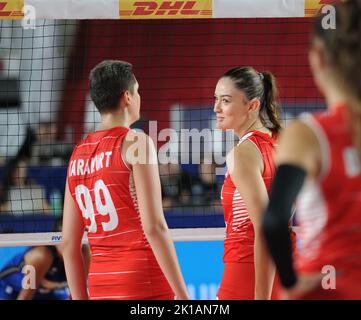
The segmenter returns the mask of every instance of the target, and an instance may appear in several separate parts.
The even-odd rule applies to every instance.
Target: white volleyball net
[[[270,71],[277,77],[284,121],[291,119],[301,112],[317,110],[325,106],[313,83],[307,58],[311,20],[307,17],[318,12],[322,5],[317,1],[277,1],[271,6],[268,1],[150,1],[146,2],[120,1],[69,1],[69,6],[53,8],[57,1],[23,1],[1,2],[0,15],[6,20],[0,20],[0,201],[0,246],[51,244],[59,243],[66,172],[69,157],[75,144],[88,133],[96,129],[100,119],[89,97],[88,78],[90,69],[103,59],[119,59],[131,62],[140,85],[142,98],[141,119],[134,126],[151,135],[158,145],[164,210],[167,221],[176,241],[218,240],[224,238],[224,222],[220,196],[225,170],[225,157],[234,140],[233,135],[215,131],[213,108],[214,89],[219,77],[231,67],[243,65],[252,66],[260,71]],[[24,20],[21,11],[25,4]]]

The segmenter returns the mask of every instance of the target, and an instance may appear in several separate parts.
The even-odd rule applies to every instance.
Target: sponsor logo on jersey
[[[22,9],[24,6],[24,0],[12,0],[10,1],[0,1],[0,19],[4,20],[22,19],[24,16]]]
[[[212,18],[212,0],[203,0],[161,1],[153,1],[119,0],[119,12],[120,18],[129,19],[168,19],[201,18]]]

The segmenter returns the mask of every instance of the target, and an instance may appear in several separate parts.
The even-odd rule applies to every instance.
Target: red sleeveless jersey
[[[361,298],[361,193],[361,169],[357,154],[352,142],[351,127],[346,106],[337,106],[329,111],[308,115],[304,115],[300,118],[312,129],[318,138],[322,153],[322,163],[321,172],[317,181],[306,183],[297,200],[297,215],[300,226],[301,249],[297,260],[297,265],[300,272],[323,272],[324,266],[333,266],[341,280],[351,277],[351,285],[358,286],[359,298]]]
[[[129,129],[124,127],[117,127],[92,133],[76,146],[69,163],[67,176],[70,192],[84,221],[92,254],[88,280],[89,293],[90,299],[154,299],[168,294],[172,297],[172,291],[158,264],[142,229],[132,171],[127,166],[121,157],[121,148],[122,142]]]
[[[231,179],[228,170],[227,171],[221,193],[222,204],[224,211],[224,215],[226,226],[226,237],[224,241],[224,252],[223,259],[224,263],[235,262],[254,262],[254,229],[247,210],[245,203]],[[274,149],[276,141],[275,134],[272,138],[267,134],[257,131],[248,131],[240,140],[238,145],[247,140],[252,142],[258,149],[263,159],[264,166],[263,179],[269,194],[272,180],[275,174]]]

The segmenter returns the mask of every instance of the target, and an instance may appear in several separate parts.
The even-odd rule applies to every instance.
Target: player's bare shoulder
[[[233,148],[228,154],[226,159],[228,171],[233,174],[235,168],[238,169],[242,168],[259,167],[263,167],[263,162],[260,153],[255,145],[249,140],[245,140],[240,143]]]
[[[148,135],[141,131],[129,130],[125,137],[123,141],[121,150],[123,158],[131,166],[139,164],[157,164],[157,157],[154,142]]]

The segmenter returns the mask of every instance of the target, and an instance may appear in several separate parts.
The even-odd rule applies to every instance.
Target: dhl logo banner
[[[64,19],[68,18],[75,19],[113,19],[119,17],[122,19],[174,19],[197,18],[252,18],[256,17],[260,18],[265,17],[311,17],[319,14],[323,6],[341,2],[344,0],[272,0],[272,7],[269,6],[270,0],[67,0],[67,7],[55,7],[59,1],[45,0],[0,0],[0,19],[21,19],[25,16],[22,11],[24,6],[28,5],[33,7],[37,17],[44,19]]]
[[[119,0],[119,12],[120,18],[127,19],[174,19],[197,18],[212,18],[212,0],[196,0],[168,1],[164,0],[150,1],[128,0]]]
[[[340,0],[336,1],[334,0],[305,0],[305,17],[312,17],[320,13],[321,10],[323,6],[330,4],[332,4],[331,5],[342,1]]]
[[[0,1],[0,19],[12,20],[15,19],[22,19],[24,15],[22,11],[22,9],[24,6],[24,0],[10,0],[8,1]]]

